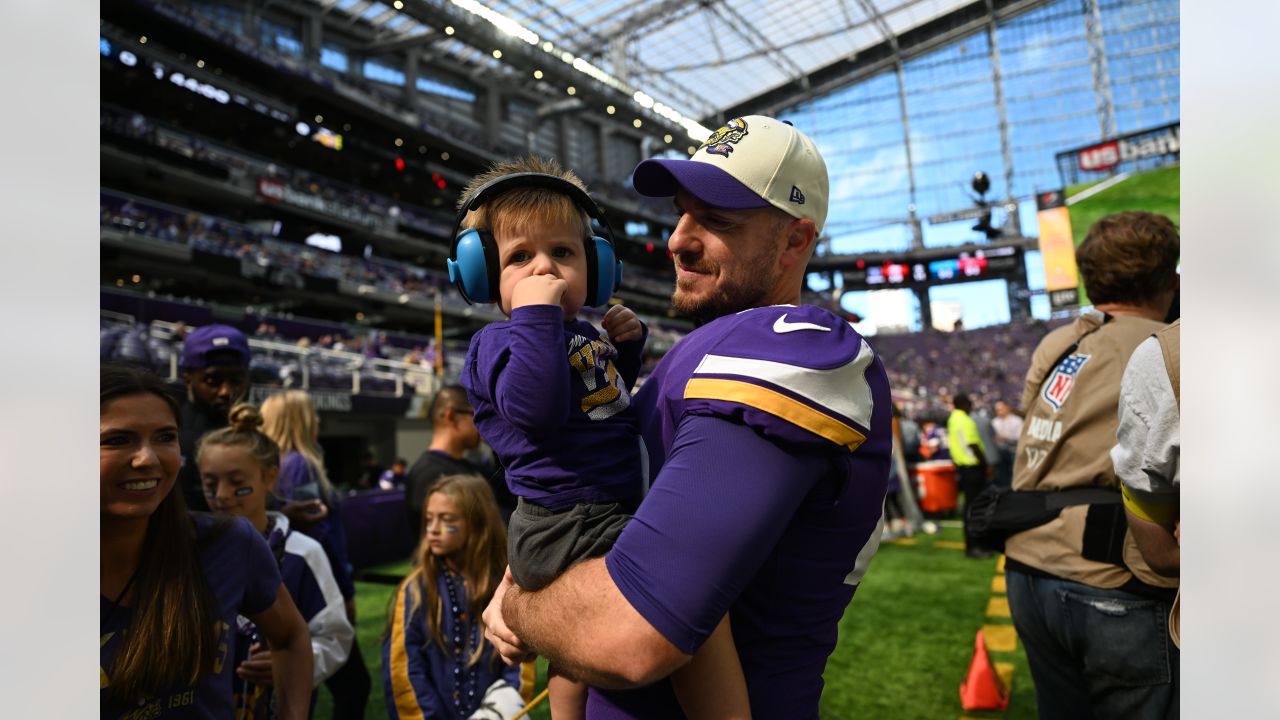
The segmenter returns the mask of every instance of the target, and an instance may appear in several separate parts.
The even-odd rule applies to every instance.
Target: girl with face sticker
[[[491,488],[480,475],[451,475],[440,478],[429,490],[423,509],[423,535],[414,556],[415,568],[398,589],[390,616],[383,654],[383,680],[389,715],[393,718],[425,717],[461,720],[474,717],[508,718],[524,707],[523,689],[532,690],[532,672],[522,683],[522,665],[506,666],[483,637],[480,616],[502,578],[506,564],[507,535]]]
[[[279,472],[274,492],[280,503],[279,510],[288,517],[292,527],[318,541],[323,548],[343,597],[347,618],[354,628],[356,624],[355,587],[347,552],[347,541],[338,498],[329,481],[319,440],[320,418],[307,392],[300,390],[287,390],[269,397],[262,402],[263,431],[278,447],[281,455]],[[366,706],[372,683],[358,644],[353,642],[347,662],[325,682],[334,700],[334,716],[338,718],[360,717]]]
[[[264,421],[256,407],[242,402],[231,409],[227,427],[207,433],[199,439],[197,458],[201,480],[209,505],[215,512],[244,517],[265,537],[280,566],[284,584],[307,623],[310,634],[313,661],[312,688],[329,677],[347,661],[355,633],[346,616],[343,599],[324,551],[317,541],[291,528],[286,515],[267,510],[279,471],[279,451],[275,443],[258,429]],[[269,671],[273,652],[249,618],[237,617],[234,690],[238,718],[269,718],[272,706],[273,682]],[[314,706],[314,690],[310,702]]]
[[[160,379],[139,369],[104,365],[100,378],[100,718],[226,718],[234,716],[231,649],[236,641],[232,631],[238,615],[251,618],[275,650],[265,669],[277,689],[276,715],[295,720],[306,718],[313,663],[305,624],[283,584],[269,547],[247,521],[187,512],[182,492],[173,492],[180,463],[178,405]]]

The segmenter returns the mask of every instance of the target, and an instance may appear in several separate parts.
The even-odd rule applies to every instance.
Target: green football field
[[[1133,175],[1103,190],[1075,202],[1069,206],[1070,221],[1075,245],[1079,246],[1093,222],[1107,215],[1130,210],[1143,210],[1167,216],[1176,225],[1180,223],[1180,165],[1174,165]],[[1065,195],[1069,199],[1080,194],[1099,183],[1086,183],[1067,188]],[[1079,289],[1082,305],[1089,303],[1082,282]]]
[[[1035,718],[1035,696],[1023,653],[1012,632],[1003,591],[1003,577],[996,560],[974,560],[964,557],[958,521],[937,533],[882,545],[841,624],[838,646],[828,663],[820,716],[832,720],[863,718],[917,720],[972,718]],[[967,672],[977,631],[987,625],[992,661],[1012,667],[1012,695],[1009,707],[1004,713],[962,711],[958,689]],[[374,684],[366,717],[373,720],[388,718],[381,681],[381,639],[394,584],[367,581],[357,583],[358,638]],[[322,689],[316,718],[329,718],[330,699]],[[379,568],[377,572],[393,578],[407,571],[407,564]],[[544,702],[527,716],[538,720],[550,718]],[[538,691],[545,685],[545,667],[540,664]]]

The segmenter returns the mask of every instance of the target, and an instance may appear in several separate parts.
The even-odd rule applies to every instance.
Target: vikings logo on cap
[[[730,143],[736,143],[742,140],[748,132],[747,122],[740,118],[735,118],[714,132],[698,149],[705,149],[709,153],[728,157],[734,149]]]
[[[1081,354],[1074,354],[1065,359],[1054,371],[1047,381],[1041,396],[1056,410],[1061,408],[1073,388],[1076,376],[1084,364],[1090,359],[1091,355]]]

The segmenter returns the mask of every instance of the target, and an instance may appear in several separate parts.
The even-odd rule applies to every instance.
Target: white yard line
[[[1069,206],[1103,191],[1128,178],[1132,174],[1129,172],[1122,172],[1122,173],[1099,183],[1089,188],[1082,192],[1067,198],[1065,202]]]

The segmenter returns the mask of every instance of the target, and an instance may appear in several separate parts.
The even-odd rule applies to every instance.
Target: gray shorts
[[[510,519],[508,531],[508,559],[514,579],[523,589],[540,590],[575,563],[590,558],[604,555],[614,544],[635,508],[635,503],[578,504],[567,510],[554,512],[517,497],[517,506]]]

